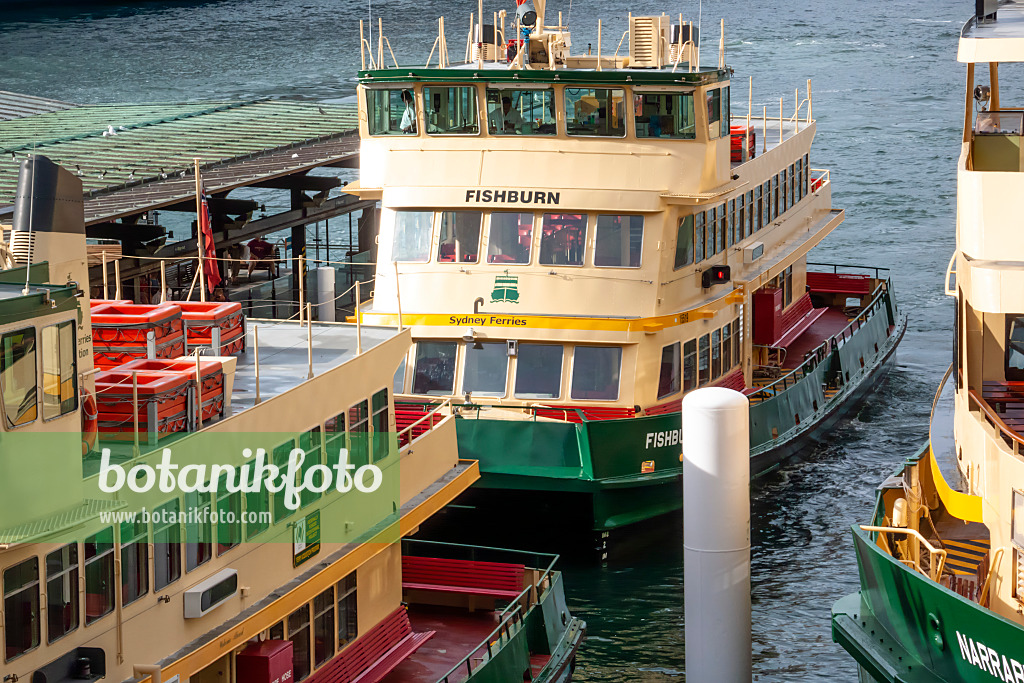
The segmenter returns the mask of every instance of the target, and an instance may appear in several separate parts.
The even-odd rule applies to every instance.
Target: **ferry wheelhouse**
[[[862,589],[834,603],[832,616],[833,636],[859,663],[862,681],[1024,681],[1024,475],[1024,334],[1024,244],[1018,230],[1024,166],[1021,156],[1024,114],[1019,104],[1001,98],[1021,83],[1019,62],[1024,62],[1024,2],[978,2],[959,39],[958,60],[967,66],[962,145],[958,162],[956,248],[946,275],[946,294],[956,298],[953,362],[939,390],[931,422],[930,443],[881,485],[869,524],[852,527]],[[946,483],[940,463],[960,472],[956,489]]]
[[[8,267],[0,270],[0,575],[3,595],[0,664],[4,680],[43,683],[86,680],[278,682],[569,680],[586,626],[567,612],[556,557],[411,539],[424,522],[478,479],[478,464],[457,457],[454,418],[448,409],[434,411],[421,423],[396,431],[391,378],[412,344],[410,330],[288,321],[244,321],[244,344],[201,349],[189,357],[166,357],[182,350],[179,306],[90,301],[81,284],[87,281],[81,181],[43,157],[32,156],[23,163],[11,243],[0,251]],[[297,448],[304,455],[300,469],[266,480],[306,484],[289,503],[289,490],[256,485],[264,475],[244,472],[257,449],[255,460],[285,466]],[[327,468],[347,457],[348,464],[380,470],[379,486],[354,471],[347,485],[324,486]],[[164,484],[153,476],[164,461],[173,463],[178,483]],[[102,322],[118,315],[128,321],[115,329]]]
[[[815,134],[810,88],[789,114],[732,115],[732,70],[725,65],[724,32],[714,66],[700,65],[699,34],[693,25],[667,16],[632,16],[615,52],[602,47],[573,52],[568,27],[545,22],[544,5],[523,4],[508,35],[502,20],[469,32],[465,63],[450,64],[441,32],[425,67],[385,63],[387,35],[379,30],[378,48],[359,75],[361,178],[346,190],[382,202],[373,302],[358,313],[365,323],[411,325],[415,344],[396,378],[398,420],[412,421],[441,401],[456,407],[460,454],[480,461],[482,497],[492,503],[537,493],[535,509],[553,498],[583,512],[592,530],[603,532],[679,508],[680,402],[685,391],[717,384],[746,392],[751,399],[751,471],[760,476],[830,425],[851,402],[874,384],[906,328],[884,269],[808,264],[808,252],[842,222],[844,213],[832,207],[829,171],[811,169],[810,147]]]

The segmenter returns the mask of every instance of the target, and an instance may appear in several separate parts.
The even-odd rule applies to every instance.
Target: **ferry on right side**
[[[1024,109],[1000,104],[1000,66],[1024,61],[1024,1],[977,0],[974,15],[962,28],[957,59],[967,65],[962,148],[958,163],[956,249],[946,274],[945,293],[956,298],[954,358],[934,404],[945,391],[953,394],[951,415],[933,408],[929,442],[880,485],[871,518],[852,528],[860,576],[860,591],[836,601],[832,610],[832,637],[858,661],[860,681],[943,681],[1024,683],[1024,243],[1019,234],[1019,218],[1024,210]],[[940,463],[954,467],[960,481],[951,486],[945,482]],[[1018,85],[1004,73],[1004,84]]]

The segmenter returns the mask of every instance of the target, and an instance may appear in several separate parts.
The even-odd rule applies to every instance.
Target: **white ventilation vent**
[[[661,68],[664,63],[663,59],[662,40],[663,32],[662,25],[664,17],[660,16],[649,17],[631,16],[629,29],[630,67],[641,68]]]
[[[10,248],[16,265],[27,265],[33,263],[36,240],[36,234],[22,231],[15,231],[11,232]]]

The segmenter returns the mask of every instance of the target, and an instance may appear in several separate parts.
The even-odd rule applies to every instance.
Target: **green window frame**
[[[154,510],[153,525],[154,559],[154,590],[159,590],[180,579],[182,574],[181,561],[182,550],[181,548],[180,503],[178,499],[172,499]]]
[[[184,509],[188,515],[185,527],[185,572],[193,571],[213,558],[212,504],[212,494],[208,492],[194,491],[184,493]]]
[[[47,623],[47,642],[52,643],[79,628],[80,611],[79,588],[79,543],[73,542],[48,554],[45,559],[46,573]]]
[[[722,99],[721,88],[713,88],[706,91],[706,102],[707,110],[709,139],[717,139],[723,135],[723,128],[721,112]]]
[[[148,525],[140,521],[130,521],[120,523],[119,534],[119,546],[121,565],[121,585],[122,605],[129,605],[145,595],[149,592],[149,561]]]
[[[640,139],[654,138],[669,139],[696,139],[696,125],[693,92],[689,93],[634,93],[634,114],[636,137]]]
[[[401,125],[406,118],[405,113],[407,107],[412,109],[413,128],[411,133],[415,133],[416,128],[416,114],[415,97],[412,90],[408,88],[384,89],[373,88],[366,91],[367,119],[369,134],[375,136],[411,134],[401,129]],[[408,107],[402,97],[402,92],[407,92],[412,96],[412,100]]]
[[[565,106],[567,135],[574,136],[623,137],[626,133],[625,116],[625,90],[616,88],[580,88],[566,87],[563,92]]]
[[[12,429],[34,422],[38,417],[37,397],[36,330],[30,326],[5,333],[0,337],[0,395],[2,399],[7,428]]]
[[[78,394],[77,383],[77,358],[75,342],[76,321],[65,321],[42,328],[42,360],[43,364],[42,409],[44,421],[60,417],[76,411]]]
[[[115,556],[113,527],[107,527],[97,533],[86,538],[84,544],[84,566],[86,599],[85,618],[86,627],[113,612],[115,608],[115,571],[114,562]]]
[[[281,490],[272,494],[273,514],[273,520],[275,524],[279,523],[294,514],[294,510],[287,507],[286,502],[286,488],[282,488]],[[285,471],[288,465],[290,453],[296,447],[293,439],[279,445],[273,449],[273,464],[277,466],[281,472],[281,479],[283,482],[285,475]]]
[[[480,130],[477,101],[477,88],[473,86],[429,86],[423,88],[426,128],[427,135],[479,135]]]
[[[695,239],[694,258],[694,262],[698,263],[702,261],[706,258],[706,233],[705,228],[706,212],[702,211],[694,214],[695,225],[694,230]]]
[[[41,642],[40,625],[40,606],[39,561],[38,557],[32,557],[3,570],[5,660],[9,662],[37,648]]]
[[[555,114],[555,96],[553,88],[517,89],[499,89],[487,88],[485,95],[487,105],[488,131],[490,135],[501,136],[525,135],[530,136],[552,136],[557,134]]]

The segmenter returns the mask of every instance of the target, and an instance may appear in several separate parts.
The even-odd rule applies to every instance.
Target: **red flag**
[[[200,225],[199,233],[201,242],[201,249],[204,257],[203,270],[208,290],[212,294],[222,280],[217,261],[207,196],[204,188],[201,184],[200,189],[201,200]]]

